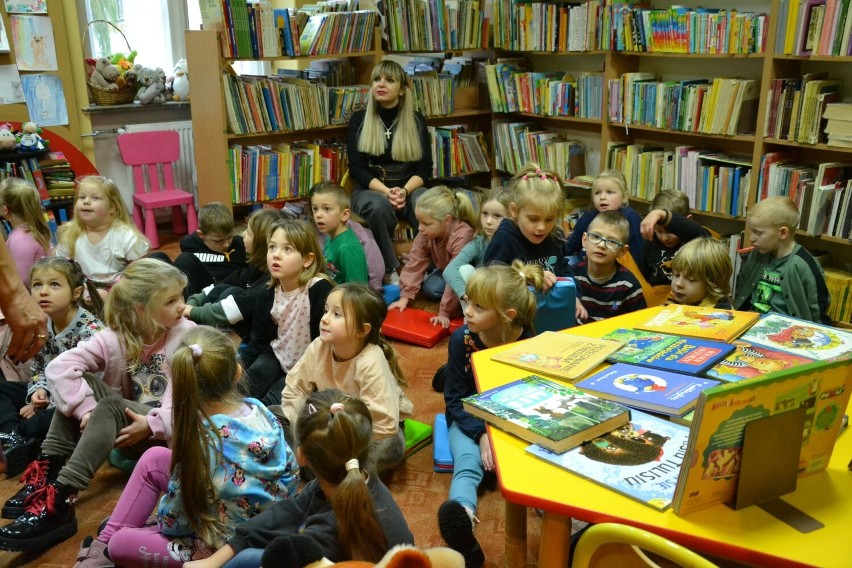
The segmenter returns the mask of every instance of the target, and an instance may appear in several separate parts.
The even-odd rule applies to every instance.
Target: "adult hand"
[[[401,210],[405,208],[406,204],[407,196],[408,192],[404,188],[394,187],[389,190],[388,198],[392,206],[397,210]]]
[[[640,227],[640,231],[644,239],[649,241],[653,240],[655,229],[658,225],[658,223],[665,220],[667,215],[665,210],[656,209],[649,212],[642,221]]]
[[[495,469],[495,465],[492,448],[490,441],[490,437],[486,431],[479,439],[479,445],[483,469],[486,471],[492,471]]]
[[[442,316],[434,316],[430,318],[430,323],[433,325],[439,325],[445,329],[449,327],[449,322],[450,322],[449,318]]]
[[[31,402],[33,407],[37,410],[42,410],[48,407],[49,401],[49,396],[48,392],[44,389],[39,388],[35,392],[31,397]]]
[[[119,435],[116,439],[115,444],[116,447],[127,447],[132,446],[148,438],[152,434],[145,415],[139,414],[125,407],[125,415],[132,421],[129,425],[119,431]]]
[[[19,363],[30,359],[40,351],[47,339],[47,316],[38,306],[30,294],[26,293],[25,288],[21,287],[10,296],[0,301],[4,317],[12,332],[12,336],[7,351],[7,356],[14,361]]]
[[[400,311],[404,311],[407,307],[409,299],[402,296],[400,299],[394,302],[388,306],[388,310],[394,309],[398,309]]]

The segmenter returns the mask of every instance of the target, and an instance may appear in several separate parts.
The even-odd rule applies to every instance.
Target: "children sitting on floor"
[[[326,273],[338,284],[349,282],[368,283],[368,267],[365,253],[357,237],[347,224],[351,214],[349,196],[343,187],[330,183],[319,183],[311,189],[310,203],[313,220],[318,231],[326,237],[323,244],[323,253],[326,263]]]

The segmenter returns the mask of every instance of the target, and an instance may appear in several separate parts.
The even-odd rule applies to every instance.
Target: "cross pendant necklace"
[[[396,124],[398,120],[398,115],[397,117],[388,128],[382,120],[383,126],[385,126],[385,136],[387,140],[388,141],[389,141],[392,135],[392,130],[393,128]]]

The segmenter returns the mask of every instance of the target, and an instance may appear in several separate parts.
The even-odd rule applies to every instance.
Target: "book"
[[[578,382],[575,387],[605,399],[617,402],[642,410],[669,415],[683,415],[694,407],[701,391],[706,388],[718,385],[718,381],[709,379],[621,363],[617,363],[604,370]]]
[[[696,338],[686,338],[673,335],[621,328],[603,336],[602,338],[623,342],[624,346],[607,358],[611,362],[620,362],[695,375],[700,374],[729,355],[736,347],[727,343]]]
[[[768,373],[791,368],[812,362],[814,359],[761,346],[744,340],[742,336],[733,342],[734,351],[720,362],[713,366],[704,373],[707,377],[726,382],[734,382],[764,375]]]
[[[758,313],[682,305],[669,305],[661,308],[657,314],[647,321],[635,327],[642,330],[667,333],[719,340],[729,342],[740,335],[758,319]]]
[[[852,358],[852,333],[839,329],[775,313],[771,313],[763,316],[741,339],[751,343],[798,356],[820,361],[827,361]]]
[[[514,343],[511,347],[492,356],[493,360],[534,372],[545,374],[566,380],[572,381],[589,372],[623,345],[619,342],[555,332],[543,332],[535,337]]]
[[[556,452],[563,452],[626,424],[630,415],[629,410],[622,406],[593,396],[569,385],[561,384],[535,375],[531,375],[515,381],[463,399],[463,406],[466,411],[507,432]]]
[[[852,389],[852,358],[828,362],[817,361],[749,380],[725,384],[703,391],[696,406],[690,437],[672,505],[676,514],[684,515],[733,500],[737,486],[745,425],[751,421],[796,408],[806,408],[806,414],[798,463],[799,476],[822,471],[828,466]]]
[[[632,411],[630,423],[562,454],[557,454],[534,444],[526,449],[527,453],[563,469],[629,497],[660,511],[666,510],[671,504],[689,435],[689,428],[639,411]]]

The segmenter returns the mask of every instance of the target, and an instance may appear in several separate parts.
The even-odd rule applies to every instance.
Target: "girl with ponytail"
[[[374,445],[372,463],[379,473],[392,469],[402,460],[405,449],[405,437],[399,422],[411,415],[413,405],[403,392],[407,384],[394,350],[381,334],[380,329],[388,309],[382,297],[366,285],[357,283],[345,283],[334,288],[326,298],[324,313],[320,322],[320,333],[288,374],[282,394],[282,410],[289,424],[293,424],[307,398],[314,392],[334,388],[365,402],[371,413]]]
[[[116,565],[130,567],[150,565],[152,558],[161,558],[164,565],[178,566],[189,560],[207,557],[234,535],[235,527],[273,504],[294,494],[298,484],[296,457],[286,442],[279,422],[264,405],[254,399],[241,397],[238,387],[242,371],[238,361],[234,338],[212,327],[200,326],[185,332],[171,356],[172,395],[182,403],[174,407],[172,448],[154,447],[145,452],[137,464],[109,520],[95,541],[86,542],[78,555],[78,568],[91,568]],[[158,523],[149,526],[146,522],[154,508]]]
[[[260,567],[264,548],[287,547],[286,541],[297,535],[313,538],[326,559],[336,562],[352,559],[373,563],[379,561],[390,548],[399,544],[413,544],[413,537],[400,510],[386,486],[363,465],[370,462],[372,428],[370,412],[364,403],[336,389],[329,389],[312,394],[301,408],[294,429],[297,446],[296,455],[300,464],[311,468],[317,474],[295,498],[274,504],[269,510],[239,525],[234,536],[210,558],[189,564],[185,568],[215,568],[227,564],[228,568]]]

